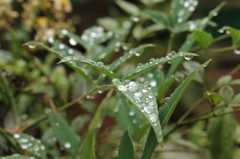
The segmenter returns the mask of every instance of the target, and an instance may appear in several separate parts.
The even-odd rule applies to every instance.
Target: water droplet
[[[117,87],[119,91],[123,92],[127,92],[127,90],[128,90],[126,86],[122,85],[121,85]]]
[[[90,35],[92,37],[97,37],[97,33],[93,32],[91,32]]]
[[[147,93],[149,91],[145,89],[142,89],[143,94],[144,93]]]
[[[134,118],[132,121],[133,124],[136,124],[137,122],[136,118],[135,120]]]
[[[28,45],[29,48],[34,49],[36,46],[37,45]]]
[[[14,134],[14,136],[13,134],[14,138],[19,138],[21,136],[18,134]]]
[[[69,41],[69,43],[73,46],[77,45],[77,42],[72,38],[70,38]]]
[[[136,92],[138,89],[138,84],[136,82],[132,81],[129,83],[129,90],[132,92]]]
[[[127,50],[128,48],[128,46],[122,46],[123,51],[124,50]]]
[[[68,34],[68,30],[64,29],[62,29],[61,32],[63,35],[67,35]]]
[[[195,9],[195,7],[191,6],[187,9],[190,11],[194,11]]]
[[[84,67],[84,62],[79,61],[77,62],[78,66],[82,67],[83,65]]]
[[[154,107],[152,106],[146,106],[145,108],[144,106],[144,111],[148,113],[149,114],[154,113]]]
[[[177,21],[179,23],[180,23],[184,20],[182,18],[178,18]]]
[[[106,34],[110,37],[113,36],[113,32],[109,32]]]
[[[188,55],[183,57],[185,58],[184,59],[186,60],[190,60],[194,57],[192,55]]]
[[[134,116],[135,114],[135,112],[134,111],[130,111],[129,114],[129,116]]]
[[[97,62],[97,65],[102,68],[104,67],[104,63],[100,61],[101,62]]]
[[[67,141],[64,145],[65,148],[70,148],[71,146],[72,145],[68,142]]]
[[[153,78],[154,74],[153,73],[149,73],[146,75],[150,78]]]
[[[235,49],[234,52],[235,54],[240,55],[240,50],[239,49]]]
[[[116,42],[115,45],[117,47],[118,47],[122,44],[120,42]]]
[[[141,92],[135,92],[134,95],[135,100],[136,99],[140,99],[143,95],[143,93]]]
[[[59,123],[54,124],[57,126],[59,126]]]
[[[150,83],[151,87],[155,87],[157,84],[158,83],[154,80],[151,80]]]
[[[117,85],[121,83],[119,79],[114,78],[112,81],[115,85]]]
[[[138,63],[137,68],[139,68],[143,66],[143,64],[142,63]]]
[[[35,150],[33,151],[39,151],[40,147],[39,149],[39,146],[35,145],[33,149]]]
[[[166,104],[170,98],[171,97],[165,97],[164,100],[164,104]]]
[[[153,95],[149,95],[147,96],[151,99],[155,97]]]
[[[184,10],[180,10],[178,13],[178,16],[181,17],[184,15]]]
[[[21,142],[25,143],[29,141],[28,140],[27,138],[21,138],[20,141]]]
[[[138,56],[136,57],[140,56],[140,53],[135,53],[135,56]]]
[[[24,144],[20,145],[22,149],[27,149],[29,146],[27,144]]]
[[[138,17],[134,17],[131,19],[135,22],[138,22],[139,20],[139,18]]]
[[[156,122],[158,120],[158,116],[155,114],[150,114],[150,119],[152,122]]]
[[[189,2],[186,1],[184,4],[184,7],[188,7],[189,6]]]
[[[59,49],[64,49],[65,48],[64,44],[60,44],[59,47]]]
[[[52,37],[48,37],[48,41],[49,43],[53,43],[54,42],[54,38]]]

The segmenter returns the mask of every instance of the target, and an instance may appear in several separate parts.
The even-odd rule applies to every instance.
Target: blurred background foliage
[[[36,119],[49,110],[49,105],[45,98],[47,91],[58,108],[60,106],[78,97],[90,87],[84,79],[68,67],[64,65],[56,65],[57,59],[45,50],[35,46],[22,46],[23,43],[34,40],[48,44],[48,37],[54,37],[67,44],[71,43],[59,33],[62,29],[81,35],[84,30],[94,25],[101,25],[106,31],[111,31],[118,28],[123,22],[129,19],[129,15],[125,12],[112,0],[4,0],[0,0],[0,69],[6,77],[20,111],[20,117],[22,121],[21,128],[32,124]],[[234,54],[232,50],[219,53],[211,53],[200,56],[197,60],[201,63],[213,57],[213,62],[205,70],[206,75],[204,79],[207,84],[203,86],[196,82],[188,89],[184,98],[174,114],[172,121],[176,120],[187,109],[185,108],[201,96],[204,91],[208,89],[216,82],[218,78],[228,73],[240,63],[239,55]],[[82,136],[86,130],[86,126],[98,103],[104,95],[100,93],[91,101],[87,99],[84,103],[78,103],[62,114],[71,122],[72,127]],[[224,26],[230,26],[240,30],[240,2],[237,0],[226,0],[227,4],[221,10],[217,16],[212,19],[216,26],[208,26],[206,29],[214,38],[222,34],[217,31]],[[137,43],[153,43],[157,46],[154,50],[148,49],[144,56],[134,58],[131,62],[135,64],[144,62],[152,57],[158,57],[165,56],[167,51],[167,45],[169,38],[169,32],[165,30],[156,31],[154,35],[143,35],[139,37],[139,30],[135,30],[134,38],[138,40]],[[114,113],[110,109],[105,112],[109,114],[104,121],[100,131],[101,141],[99,138],[98,144],[99,156],[108,156],[105,154],[100,154],[109,150],[109,145],[116,148],[120,142],[114,139],[120,139],[122,133],[110,126],[115,125],[115,119],[110,116]],[[0,127],[14,131],[18,131],[19,128],[14,127],[10,107],[11,103],[8,99],[8,95],[4,86],[0,83]],[[27,132],[39,138],[48,146],[49,152],[52,156],[61,156],[62,151],[57,151],[57,147],[53,145],[57,142],[54,140],[47,140],[52,134],[48,122],[43,122],[40,126],[34,129],[28,129]],[[199,4],[196,10],[190,19],[198,19],[206,16],[210,10],[223,1],[221,0],[199,0]],[[144,10],[146,8],[165,12],[169,12],[171,1],[167,0],[162,2],[152,5],[151,0],[128,0]],[[199,138],[207,135],[195,128],[203,128],[204,126],[200,124],[194,127],[189,134],[198,145],[204,145],[204,140]],[[174,41],[173,50],[177,50],[185,39],[188,33],[184,32],[175,37]],[[8,146],[6,141],[0,137],[0,155],[6,155],[11,152],[6,152]],[[211,48],[217,48],[231,45],[231,37],[224,40],[211,46]],[[205,102],[193,114],[209,108]],[[181,142],[179,134],[174,134],[170,140]],[[77,45],[73,47],[81,52],[86,51],[81,46]],[[122,70],[134,67],[129,62]],[[117,99],[112,99],[109,105],[115,105]],[[234,87],[235,92],[240,92],[240,86]],[[106,130],[110,130],[113,132],[111,136],[106,137],[108,133]],[[240,78],[240,74],[238,73],[233,76],[234,79]],[[167,70],[169,66],[167,64],[162,70]],[[236,113],[236,117],[240,119],[240,115]],[[182,134],[187,133],[183,131]]]

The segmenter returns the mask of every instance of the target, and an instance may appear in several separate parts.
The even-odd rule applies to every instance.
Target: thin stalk
[[[5,138],[7,142],[11,144],[13,149],[16,151],[14,152],[21,153],[17,146],[16,145],[9,137],[7,132],[5,131],[0,127],[0,134]]]
[[[210,118],[224,115],[233,113],[238,112],[240,112],[240,108],[230,111],[226,112],[222,112],[214,115],[213,113],[208,114],[205,116],[199,117],[201,118],[196,118],[184,121],[179,125],[182,125],[189,124],[203,120],[210,119]]]
[[[13,113],[14,123],[15,127],[19,127],[20,121],[19,121],[20,119],[17,106],[16,102],[14,98],[14,96],[12,90],[11,90],[8,82],[5,76],[3,74],[1,69],[0,71],[0,78],[3,84],[4,89],[6,90],[6,93],[10,101]]]
[[[172,46],[175,34],[171,33],[170,35],[170,39],[168,44],[167,53],[168,53],[172,50]]]
[[[231,47],[228,47],[217,49],[208,50],[208,52],[213,53],[217,53],[231,50],[235,49],[235,47],[233,46],[229,46]]]
[[[213,42],[214,43],[229,37],[232,35],[229,34],[226,34],[222,35],[214,39]]]
[[[233,75],[239,71],[240,69],[240,64],[236,66],[229,74],[229,75]]]

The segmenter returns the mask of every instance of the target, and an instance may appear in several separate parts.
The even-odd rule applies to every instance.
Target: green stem
[[[217,53],[231,50],[235,49],[235,47],[233,46],[229,46],[231,47],[228,47],[217,49],[208,50],[208,52],[213,53]]]
[[[232,76],[233,75],[239,71],[240,69],[240,64],[238,65],[228,74]]]
[[[214,43],[229,37],[232,35],[229,34],[224,34],[226,35],[222,35],[214,39],[213,42]]]
[[[13,113],[15,127],[19,127],[20,121],[19,122],[20,118],[18,112],[18,110],[16,102],[14,98],[14,96],[12,90],[10,88],[8,81],[4,75],[3,74],[1,69],[0,71],[0,78],[3,84],[4,89],[6,90],[6,93],[10,101]]]
[[[168,53],[172,50],[172,46],[175,34],[171,33],[170,35],[170,39],[168,44],[167,53]]]
[[[240,112],[240,108],[230,111],[226,112],[222,112],[214,115],[215,114],[211,113],[201,117],[188,120],[184,121],[181,123],[179,124],[182,125],[189,124],[203,120],[209,119],[210,118],[224,115],[237,112]]]
[[[14,152],[21,153],[17,146],[16,145],[9,137],[8,133],[5,131],[0,127],[0,134],[2,134],[2,135],[6,140],[6,141],[12,145],[12,148],[16,151]]]

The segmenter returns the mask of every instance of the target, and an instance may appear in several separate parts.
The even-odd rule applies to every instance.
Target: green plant
[[[11,145],[11,149],[3,146],[4,150],[17,154],[3,158],[13,159],[18,158],[39,158],[43,159],[52,157],[92,159],[97,158],[108,158],[131,159],[136,158],[149,159],[157,155],[159,146],[164,148],[164,143],[171,139],[177,144],[187,148],[208,158],[235,158],[234,154],[239,152],[235,146],[236,140],[235,136],[237,124],[232,114],[239,111],[240,95],[234,93],[232,86],[240,84],[240,79],[232,79],[232,75],[240,70],[240,64],[229,74],[218,79],[217,83],[209,89],[193,104],[184,113],[177,122],[168,123],[188,87],[193,80],[197,81],[200,86],[205,86],[204,76],[204,69],[210,63],[211,58],[201,64],[191,59],[196,56],[203,56],[207,53],[234,50],[237,55],[240,44],[240,31],[226,26],[220,30],[229,32],[229,34],[214,38],[204,30],[207,25],[213,25],[212,19],[224,5],[224,2],[211,11],[205,18],[190,21],[186,21],[198,5],[198,0],[188,0],[184,1],[172,0],[171,5],[171,14],[150,9],[153,5],[163,1],[142,1],[146,6],[142,10],[131,2],[116,0],[117,5],[132,16],[120,24],[115,19],[107,18],[102,18],[97,22],[104,27],[94,26],[87,29],[79,36],[66,29],[59,30],[58,36],[67,38],[71,46],[82,46],[82,52],[65,44],[58,39],[51,36],[41,42],[26,42],[23,47],[38,49],[43,48],[49,52],[44,62],[37,60],[31,63],[42,72],[31,72],[30,83],[20,91],[12,89],[6,76],[8,69],[2,70],[0,87],[4,105],[11,106],[15,128],[10,131],[0,128],[3,142]],[[151,37],[155,37],[157,31],[167,31],[170,35],[167,49],[159,57],[156,44],[147,44],[143,41]],[[110,132],[107,137],[101,136],[102,142],[97,136],[106,116],[114,116],[118,124],[109,128]],[[71,119],[71,113],[66,110],[77,103],[90,112],[87,116],[81,115]],[[173,50],[174,39],[179,33],[191,31],[177,53]],[[231,47],[215,49],[209,48],[211,44],[231,36],[233,42]],[[187,117],[205,98],[210,105],[210,109],[192,117]],[[41,141],[30,136],[25,133],[34,127],[38,127],[41,132]],[[80,89],[80,96],[67,103],[69,99],[68,93],[72,90]],[[28,119],[19,118],[25,111],[30,111]],[[206,133],[204,124],[199,121],[210,119]],[[38,112],[32,113],[35,111],[25,107],[33,103]],[[32,93],[41,93],[40,100],[36,101]],[[134,61],[132,57],[139,57],[145,64]],[[52,66],[56,57],[60,59],[57,66]],[[154,52],[153,56],[146,62],[149,52]],[[91,118],[86,131],[83,127]],[[73,69],[70,73],[66,73],[69,66]],[[45,104],[40,102],[45,94]],[[181,133],[187,135],[187,139],[182,138]],[[66,122],[66,118],[71,121],[71,126]],[[32,83],[31,79],[41,78]],[[182,68],[179,64],[183,64],[184,71],[180,71]],[[208,149],[201,150],[207,145]],[[97,99],[100,95],[101,102]],[[65,152],[60,151],[60,146]],[[208,143],[205,141],[208,135]],[[189,129],[182,133],[185,128]]]

